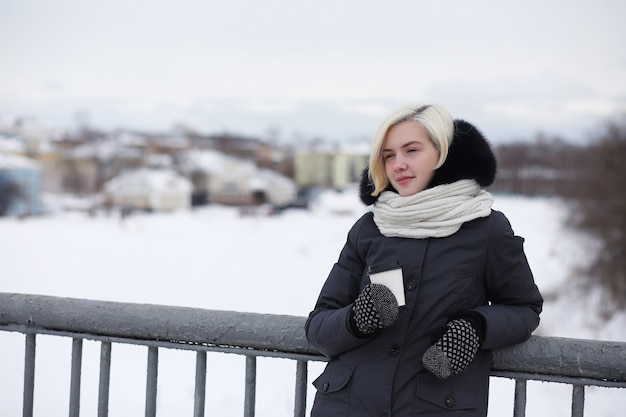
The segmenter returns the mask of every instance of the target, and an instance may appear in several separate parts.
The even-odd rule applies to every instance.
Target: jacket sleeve
[[[485,338],[482,345],[483,349],[493,349],[521,342],[526,341],[539,324],[539,316],[542,310],[543,299],[536,285],[523,248],[524,238],[515,236],[508,220],[502,213],[494,211],[491,217],[486,265],[486,283],[490,304],[472,310],[484,317],[485,327]]]
[[[309,343],[328,357],[335,357],[364,343],[370,338],[355,335],[352,331],[349,322],[353,304],[359,293],[362,274],[365,267],[363,258],[359,255],[358,244],[358,235],[363,218],[352,227],[348,235],[347,241],[340,254],[338,261],[333,266],[320,293],[314,309],[310,314],[305,325],[306,336]]]

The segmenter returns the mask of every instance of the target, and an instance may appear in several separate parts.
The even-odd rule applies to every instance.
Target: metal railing
[[[205,408],[206,366],[206,352],[225,352],[246,356],[245,378],[244,417],[255,417],[256,359],[261,356],[293,359],[296,363],[294,417],[304,417],[306,408],[308,361],[326,361],[325,357],[307,344],[304,331],[305,317],[208,310],[192,308],[86,300],[24,294],[0,293],[0,330],[25,333],[25,345],[23,417],[33,417],[36,340],[37,333],[72,338],[72,348],[69,416],[79,417],[83,339],[101,342],[98,399],[98,417],[108,416],[109,387],[112,343],[142,345],[148,347],[145,411],[147,417],[156,417],[159,348],[192,350],[196,352],[196,367],[194,401],[194,417],[203,417]],[[565,383],[572,385],[572,417],[584,416],[585,386],[594,386],[626,388],[626,343],[532,336],[527,342],[495,351],[492,375],[515,380],[513,417],[524,417],[526,408],[526,383],[530,380]]]

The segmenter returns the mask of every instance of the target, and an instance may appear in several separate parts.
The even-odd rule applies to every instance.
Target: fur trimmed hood
[[[434,175],[427,188],[431,188],[443,184],[449,184],[462,179],[472,179],[477,181],[480,186],[486,187],[492,184],[495,179],[497,167],[495,156],[487,140],[477,128],[465,120],[456,119],[453,138],[449,148],[447,157],[443,165],[435,171]],[[378,198],[371,195],[374,189],[369,178],[369,168],[365,168],[361,176],[359,191],[361,201],[366,205],[372,205]],[[395,191],[390,183],[385,191]]]

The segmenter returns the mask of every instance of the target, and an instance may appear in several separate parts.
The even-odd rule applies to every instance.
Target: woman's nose
[[[394,170],[397,171],[401,171],[405,170],[407,166],[404,160],[400,157],[396,157],[394,161]]]

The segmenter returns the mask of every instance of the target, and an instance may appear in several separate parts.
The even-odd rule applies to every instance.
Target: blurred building
[[[105,200],[107,204],[125,210],[170,211],[190,208],[191,203],[192,183],[172,170],[143,168],[124,173],[107,182],[104,187]]]
[[[297,189],[293,181],[287,177],[275,171],[259,168],[254,162],[234,157],[215,150],[203,150],[201,151],[190,151],[183,166],[183,170],[188,177],[192,179],[194,191],[194,204],[199,205],[211,203],[230,205],[252,205],[269,204],[277,206],[283,206],[288,204],[296,197]]]
[[[294,200],[297,194],[297,188],[293,180],[272,170],[266,169],[259,169],[250,185],[250,188],[257,201],[264,203],[268,203],[274,206],[284,207],[290,205]]]
[[[42,191],[57,192],[62,191],[62,187],[60,177],[57,173],[59,168],[62,164],[60,160],[60,154],[55,150],[56,145],[62,138],[63,132],[37,126],[24,120],[18,120],[10,125],[4,125],[0,127],[0,152],[4,152],[9,154],[18,155],[37,161],[40,174],[40,187]]]
[[[349,185],[359,181],[363,169],[367,166],[369,157],[369,150],[364,147],[356,147],[348,148],[344,147],[335,149],[326,147],[322,148],[318,147],[312,149],[302,150],[296,153],[294,160],[294,175],[296,184],[299,189],[318,188],[330,188],[338,190],[344,189]]]
[[[43,208],[41,202],[41,171],[38,163],[34,160],[24,157],[0,152],[0,198],[6,206],[5,214],[11,216],[22,216],[38,215],[43,213]]]

